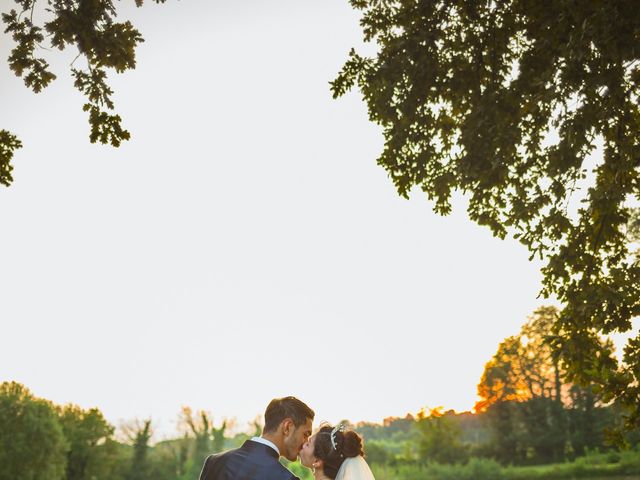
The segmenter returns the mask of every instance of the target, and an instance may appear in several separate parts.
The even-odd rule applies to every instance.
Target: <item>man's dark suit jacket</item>
[[[218,454],[211,455],[206,459],[199,480],[300,480],[281,464],[277,453],[273,448],[258,442],[247,440],[241,447]]]

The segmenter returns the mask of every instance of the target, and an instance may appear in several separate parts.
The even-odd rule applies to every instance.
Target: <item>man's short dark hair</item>
[[[296,427],[298,427],[306,423],[307,419],[313,420],[315,415],[314,411],[309,408],[305,403],[294,397],[288,396],[289,397],[277,398],[272,400],[267,407],[265,413],[265,419],[264,432],[272,432],[276,431],[278,427],[286,418],[290,418]]]

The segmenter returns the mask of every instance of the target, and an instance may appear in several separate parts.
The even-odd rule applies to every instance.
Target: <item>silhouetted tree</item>
[[[501,342],[495,355],[486,365],[477,390],[481,399],[476,406],[476,411],[486,411],[487,422],[493,434],[491,442],[497,458],[504,462],[547,462],[560,461],[565,458],[567,443],[577,440],[577,435],[590,433],[589,428],[596,428],[596,423],[587,428],[582,422],[588,418],[595,420],[590,410],[595,407],[596,398],[592,397],[593,387],[585,388],[568,382],[565,371],[559,362],[557,352],[552,346],[553,336],[553,325],[559,313],[555,307],[541,307],[530,316],[518,335],[509,337]],[[611,351],[613,347],[609,341],[601,341],[604,351]],[[601,445],[602,430],[590,445]],[[583,453],[585,445],[582,440],[573,450]],[[601,430],[605,423],[597,422]]]
[[[131,459],[130,467],[126,476],[126,480],[146,480],[150,479],[151,463],[149,457],[149,453],[150,447],[149,442],[152,435],[151,420],[149,419],[144,421],[141,425],[137,423],[130,435],[133,445],[133,455]]]

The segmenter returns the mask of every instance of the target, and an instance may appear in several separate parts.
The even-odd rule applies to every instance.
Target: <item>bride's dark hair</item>
[[[346,458],[355,457],[360,455],[364,456],[363,445],[362,439],[355,431],[351,430],[342,431],[340,430],[336,431],[333,436],[334,443],[332,443],[332,434],[333,428],[328,425],[323,425],[315,436],[314,456],[323,461],[323,471],[325,475],[331,479],[335,479],[339,469]]]

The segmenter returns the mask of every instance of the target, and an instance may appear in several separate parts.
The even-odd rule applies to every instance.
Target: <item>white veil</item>
[[[363,457],[359,455],[359,456],[348,458],[343,462],[338,472],[335,480],[375,480],[372,472],[369,466]]]

